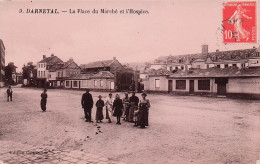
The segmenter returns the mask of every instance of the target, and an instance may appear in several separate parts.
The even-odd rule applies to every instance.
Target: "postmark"
[[[257,27],[256,9],[257,9],[256,5],[257,5],[255,1],[247,1],[239,2],[231,1],[233,2],[229,2],[223,3],[223,42],[226,43],[256,43],[257,39]]]

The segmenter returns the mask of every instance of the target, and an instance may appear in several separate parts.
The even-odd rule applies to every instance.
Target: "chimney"
[[[46,55],[43,55],[43,59],[47,58],[46,57]]]
[[[216,52],[219,52],[219,49],[217,49]]]
[[[51,57],[54,57],[54,54],[52,52]]]
[[[113,60],[116,60],[116,57],[113,57]]]
[[[202,45],[202,54],[207,54],[208,52],[208,45]]]

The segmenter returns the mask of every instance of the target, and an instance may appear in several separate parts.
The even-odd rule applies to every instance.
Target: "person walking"
[[[112,97],[112,93],[109,93],[109,95],[106,99],[105,101],[106,109],[106,119],[108,119],[108,122],[111,123],[112,113],[114,99]]]
[[[82,96],[81,102],[83,110],[84,108],[85,120],[86,118],[85,122],[92,122],[91,111],[92,113],[93,104],[93,100],[92,96],[89,92],[89,89],[86,89],[86,94],[85,92]]]
[[[102,100],[102,96],[100,95],[98,96],[99,100],[97,100],[96,105],[97,109],[96,114],[96,123],[97,123],[99,122],[97,121],[102,122],[103,118],[104,118],[103,113],[104,101]]]
[[[139,112],[138,125],[142,127],[140,128],[145,128],[145,126],[148,126],[148,114],[150,106],[150,103],[148,99],[146,99],[147,94],[143,92],[142,95],[142,99],[140,100],[139,107]]]
[[[117,121],[116,125],[117,124],[121,125],[120,121],[121,115],[122,117],[123,102],[120,98],[119,94],[117,94],[116,97],[115,101],[113,103],[113,116],[117,117]]]
[[[128,121],[129,113],[130,103],[130,99],[128,95],[128,92],[125,92],[125,97],[123,98],[124,110],[123,114],[124,120]]]
[[[44,89],[43,93],[41,95],[41,108],[44,113],[46,111],[47,97],[48,97],[47,93],[47,89]]]
[[[13,91],[12,90],[11,85],[10,85],[7,90],[7,101],[10,101],[8,100],[12,101],[12,95]]]
[[[129,101],[130,101],[129,115],[128,118],[129,122],[133,122],[134,112],[136,108],[138,108],[139,99],[136,95],[135,97],[135,92],[132,92],[132,96],[131,96]]]

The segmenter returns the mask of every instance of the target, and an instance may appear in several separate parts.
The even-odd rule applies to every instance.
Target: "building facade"
[[[50,86],[50,82],[49,81],[53,79],[52,76],[54,74],[50,73],[50,71],[52,68],[61,63],[63,63],[63,61],[53,54],[49,57],[46,57],[46,55],[43,55],[43,59],[41,61],[37,62],[37,77],[36,82],[37,80],[37,86],[40,87],[48,87]]]
[[[0,38],[0,87],[3,87],[5,84],[5,47],[3,42]]]
[[[256,48],[243,50],[238,50],[219,52],[220,51],[215,52],[210,55],[206,53],[207,48],[203,47],[203,54],[207,54],[206,56],[200,55],[205,58],[198,58],[192,61],[190,69],[184,69],[167,72],[156,73],[156,71],[148,73],[148,78],[144,82],[144,87],[146,91],[155,92],[167,92],[172,94],[191,95],[198,95],[221,96],[249,98],[256,99],[260,99],[260,69],[259,64],[260,58],[260,54],[259,47],[257,50]],[[194,58],[197,56],[191,56]]]

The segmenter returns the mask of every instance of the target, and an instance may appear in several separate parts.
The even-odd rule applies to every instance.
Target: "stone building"
[[[5,84],[5,47],[3,42],[0,38],[0,87],[3,87]]]

